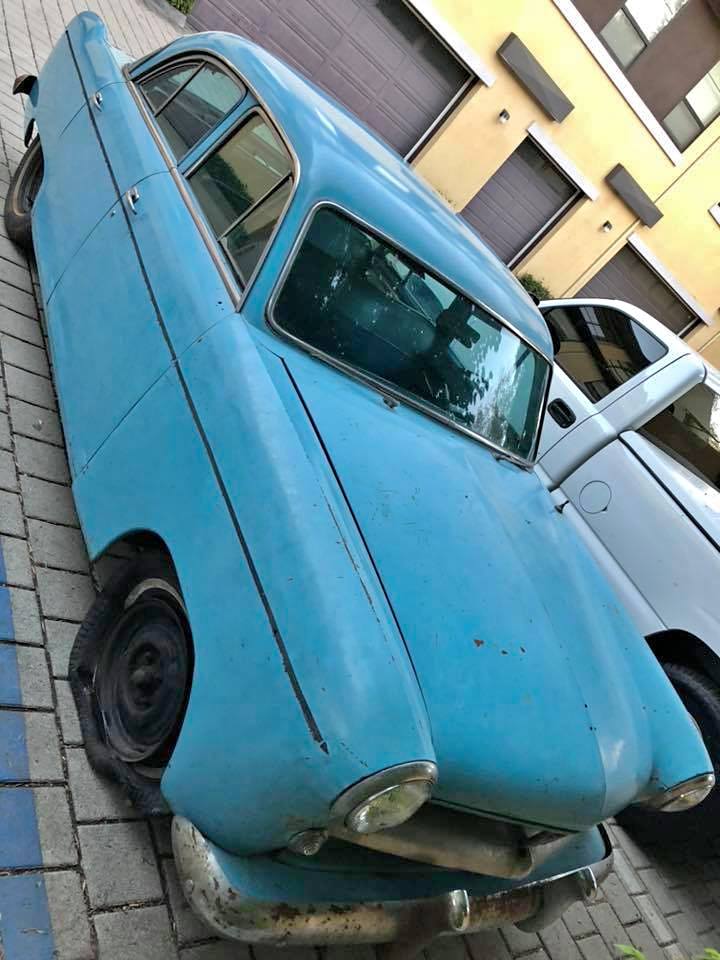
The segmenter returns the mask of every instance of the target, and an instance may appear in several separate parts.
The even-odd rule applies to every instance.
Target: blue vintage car
[[[695,728],[660,668],[531,470],[546,397],[552,347],[543,318],[506,269],[400,158],[326,96],[269,53],[233,35],[186,35],[135,64],[109,45],[102,21],[86,12],[72,22],[38,77],[18,77],[14,90],[26,94],[27,151],[7,195],[6,227],[20,243],[34,244],[79,518],[93,559],[121,541],[137,546],[138,556],[108,582],[77,637],[70,670],[90,758],[97,768],[118,780],[144,812],[173,811],[173,844],[184,891],[196,911],[222,935],[276,943],[390,943],[402,953],[434,936],[514,923],[536,930],[594,889],[610,867],[610,849],[600,822],[634,801],[671,811],[699,803],[713,785],[712,766]]]

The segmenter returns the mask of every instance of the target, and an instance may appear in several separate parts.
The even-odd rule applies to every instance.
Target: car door
[[[148,108],[146,120],[155,127],[174,166],[171,176],[152,176],[140,185],[141,197],[131,222],[143,263],[172,345],[178,356],[221,318],[233,314],[290,197],[293,181],[293,160],[278,131],[237,76],[223,75],[215,64],[205,61],[203,69],[167,100],[148,92],[149,84],[164,82],[162,73],[138,78],[138,87]],[[206,101],[214,90],[222,93],[222,106],[234,105],[227,114],[208,128],[209,117],[198,118],[198,98],[201,91]],[[189,268],[179,278],[175,267],[179,249]],[[194,145],[189,141],[202,129],[203,134]],[[173,69],[182,69],[182,60]]]
[[[603,301],[583,301],[552,302],[543,306],[543,313],[555,340],[556,352],[548,405],[540,441],[539,464],[553,484],[557,484],[594,451],[611,441],[616,434],[613,425],[608,419],[608,412],[617,401],[642,382],[650,367],[668,355],[667,347],[628,313]]]

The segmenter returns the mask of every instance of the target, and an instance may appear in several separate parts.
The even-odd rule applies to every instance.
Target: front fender
[[[341,603],[332,612],[346,641],[350,622],[356,628],[354,652],[344,643],[341,656],[334,657],[327,599],[324,604],[325,630],[319,635],[311,595],[307,596],[304,614],[295,604],[297,596],[277,571],[262,569],[263,584],[269,584],[269,600],[282,632],[294,622],[288,660],[283,657],[243,548],[174,369],[163,376],[111,435],[74,484],[77,507],[92,557],[120,537],[139,529],[154,531],[169,547],[184,594],[195,642],[195,673],[184,726],[161,786],[172,811],[193,821],[210,839],[229,850],[246,855],[280,847],[297,831],[326,823],[330,803],[349,785],[383,767],[413,759],[435,759],[424,709],[414,677],[408,679],[409,664],[398,657],[382,610],[371,606],[336,527],[333,542],[337,553],[332,598],[337,601],[344,583],[358,621],[349,621]],[[278,561],[282,560],[284,527],[272,525],[278,518],[263,483],[255,477],[256,497],[245,504],[244,524],[250,510],[262,518],[276,540]],[[317,526],[333,523],[322,497],[313,519]],[[303,698],[321,735],[318,739],[302,704]],[[367,611],[363,617],[355,597],[361,591]],[[310,581],[304,571],[297,571],[304,589]],[[298,490],[287,477],[290,497]],[[311,467],[298,463],[298,475]]]

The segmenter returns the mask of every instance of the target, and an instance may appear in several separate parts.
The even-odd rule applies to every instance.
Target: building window
[[[689,92],[665,118],[663,124],[679,148],[684,149],[720,115],[720,62],[718,62]]]
[[[623,69],[627,69],[645,48],[675,16],[688,0],[627,0],[624,4],[600,32],[601,37],[610,51]]]

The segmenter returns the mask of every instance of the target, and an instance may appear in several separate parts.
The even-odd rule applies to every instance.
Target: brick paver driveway
[[[55,956],[61,960],[170,960],[222,960],[248,957],[246,947],[215,941],[183,904],[172,862],[167,821],[144,822],[88,768],[67,680],[68,652],[102,571],[90,570],[74,512],[50,371],[37,311],[33,274],[25,258],[6,237],[0,220],[0,542],[4,559],[0,603],[0,894],[0,960],[28,960]],[[609,960],[616,943],[632,943],[644,950],[650,960],[680,960],[710,945],[720,947],[720,870],[712,838],[682,839],[641,848],[616,828],[616,870],[593,905],[576,907],[539,937],[512,930],[439,942],[428,950],[431,960],[447,955],[454,960],[507,960],[511,955],[537,960]],[[0,0],[0,131],[0,200],[22,152],[20,103],[9,94],[13,77],[22,72],[36,73],[67,21],[86,6],[78,0]],[[103,16],[117,45],[137,56],[169,41],[179,29],[141,0],[96,0],[88,5]],[[14,772],[6,754],[11,730],[24,730],[26,769]],[[11,654],[17,663],[17,690],[8,692],[6,661]],[[313,950],[285,951],[288,960],[312,960]],[[23,920],[31,907],[44,911],[45,923]],[[359,947],[351,960],[372,960],[372,950]],[[270,960],[273,949],[255,949],[257,960]],[[26,817],[18,812],[26,799]]]

